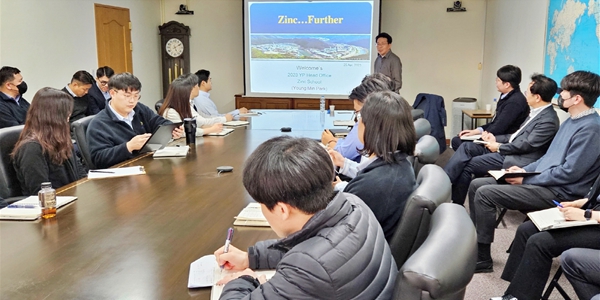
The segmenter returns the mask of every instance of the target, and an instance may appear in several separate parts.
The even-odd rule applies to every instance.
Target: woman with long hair
[[[199,92],[198,81],[198,77],[194,74],[189,73],[181,76],[173,81],[170,85],[164,102],[159,111],[159,115],[175,123],[180,122],[185,118],[196,118],[197,127],[196,136],[202,136],[211,133],[217,133],[223,130],[223,123],[227,121],[225,117],[210,117],[206,118],[198,114],[193,107],[192,99],[198,96]]]
[[[399,94],[389,91],[371,93],[366,99],[361,111],[361,117],[358,121],[358,137],[364,146],[360,153],[366,157],[357,167],[358,173],[349,183],[339,181],[339,176],[334,184],[336,190],[341,190],[355,195],[362,199],[371,209],[378,220],[388,241],[391,239],[402,214],[406,201],[416,187],[416,181],[413,168],[410,162],[406,159],[408,155],[413,155],[417,140],[411,112],[412,108]],[[335,165],[345,168],[349,161],[339,155],[331,155]]]
[[[50,182],[55,189],[85,177],[85,172],[74,152],[70,134],[70,125],[69,120],[73,107],[73,100],[70,95],[54,88],[46,87],[39,90],[34,96],[26,118],[24,128],[11,154],[23,195],[34,195],[39,191],[43,182]]]

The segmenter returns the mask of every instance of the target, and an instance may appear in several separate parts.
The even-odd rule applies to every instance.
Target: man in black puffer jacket
[[[220,299],[391,299],[394,287],[397,269],[382,230],[376,218],[364,202],[354,195],[333,191],[334,168],[328,154],[315,140],[282,136],[271,139],[259,146],[248,159],[244,169],[243,182],[250,195],[261,204],[262,211],[272,228],[282,239],[259,242],[245,252],[231,246],[226,254],[221,247],[215,253],[218,263],[227,269],[239,271],[225,278],[221,283],[226,283]],[[275,275],[267,282],[264,277],[257,277],[253,270],[276,269]]]

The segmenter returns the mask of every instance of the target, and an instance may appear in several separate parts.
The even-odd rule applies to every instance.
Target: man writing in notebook
[[[600,75],[585,71],[576,71],[562,78],[559,106],[568,110],[570,117],[561,125],[546,154],[534,162],[522,168],[514,166],[509,168],[509,172],[541,172],[537,176],[506,178],[507,184],[497,184],[493,178],[476,178],[470,185],[468,194],[471,218],[476,225],[478,245],[478,259],[476,272],[493,272],[493,264],[489,248],[493,242],[497,207],[525,211],[533,211],[554,207],[552,200],[563,202],[582,198],[588,190],[600,172],[600,117],[593,107],[600,93]]]
[[[328,154],[315,140],[282,136],[269,140],[258,147],[247,160],[243,173],[243,183],[248,192],[261,206],[262,212],[274,231],[282,239],[257,242],[245,252],[230,245],[228,253],[224,253],[223,247],[214,252],[218,262],[226,269],[239,271],[223,279],[219,284],[225,284],[221,299],[239,299],[249,296],[254,299],[391,299],[394,287],[397,268],[380,226],[370,209],[356,196],[340,192],[335,193],[331,184],[335,176],[333,166]],[[267,282],[262,278],[257,278],[253,271],[259,269],[276,269],[275,275]]]
[[[122,73],[113,76],[108,83],[111,99],[106,108],[96,115],[88,126],[86,135],[92,160],[97,168],[106,168],[134,157],[160,125],[173,123],[163,118],[145,105],[139,102],[141,89],[141,83],[138,78],[129,73]],[[172,133],[173,139],[181,138],[183,131],[183,126],[174,129]]]

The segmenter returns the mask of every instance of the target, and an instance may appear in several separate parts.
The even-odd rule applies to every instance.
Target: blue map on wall
[[[578,70],[585,70],[600,74],[600,0],[550,0],[549,4],[547,25],[544,69],[545,75],[553,78],[558,84],[565,75]],[[600,100],[596,102],[595,108],[600,108]]]

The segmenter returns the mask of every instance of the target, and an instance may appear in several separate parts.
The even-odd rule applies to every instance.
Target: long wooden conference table
[[[244,161],[258,145],[272,137],[284,134],[319,139],[323,128],[334,128],[332,120],[351,119],[351,112],[336,112],[335,117],[315,111],[265,111],[261,116],[251,118],[250,126],[236,128],[234,132],[224,137],[199,137],[186,158],[153,159],[149,154],[124,163],[119,166],[144,166],[147,174],[128,177],[89,180],[83,179],[57,190],[59,196],[77,196],[78,200],[58,210],[57,217],[48,220],[0,222],[0,299],[209,299],[211,288],[187,289],[189,264],[202,256],[212,253],[224,244],[226,232],[241,209],[253,201],[242,186],[242,169]],[[277,237],[270,228],[236,227],[232,244],[244,250],[257,241]],[[234,166],[234,172],[217,174],[216,168],[223,165]],[[291,127],[293,132],[281,133],[280,127]],[[185,144],[185,137],[173,143]]]

